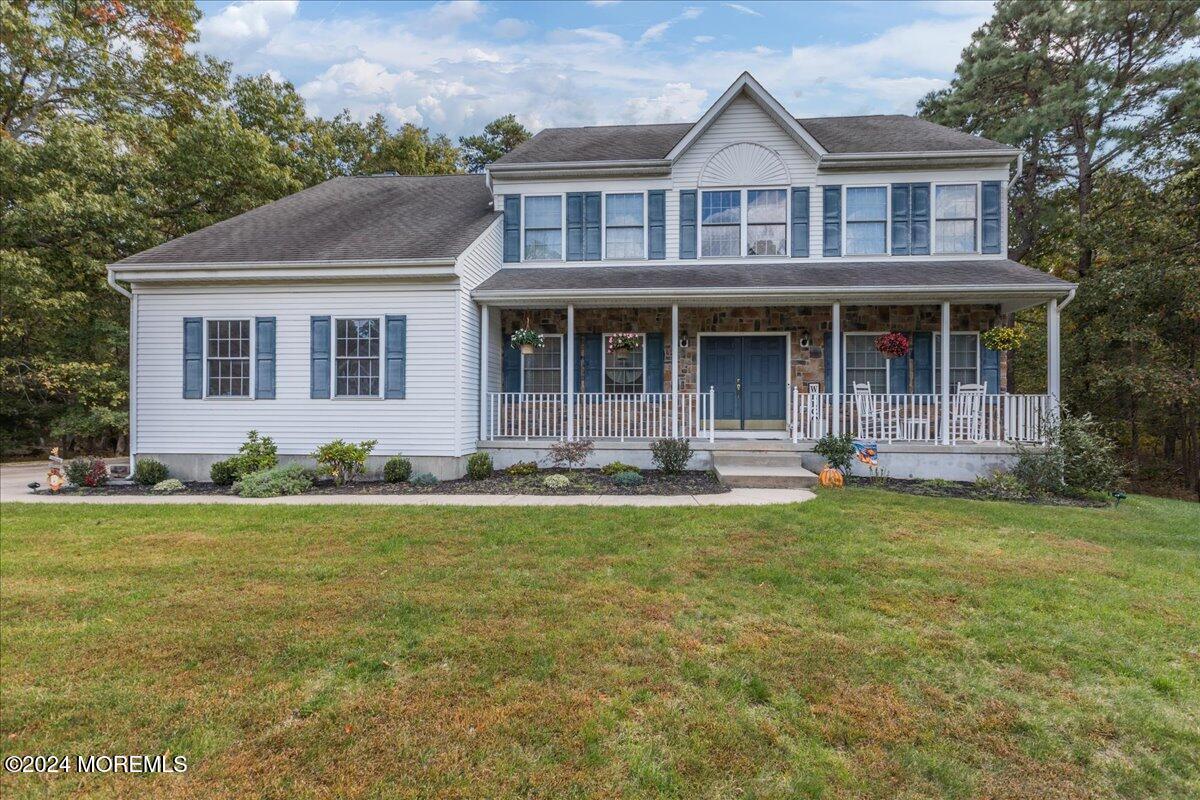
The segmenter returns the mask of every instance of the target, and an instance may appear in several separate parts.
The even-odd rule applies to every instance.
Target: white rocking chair
[[[898,438],[898,420],[890,409],[881,408],[871,390],[870,384],[854,382],[853,387],[853,395],[854,413],[858,420],[858,436],[888,440]]]
[[[950,420],[952,441],[961,440],[979,442],[984,440],[984,401],[987,387],[983,384],[968,384],[958,383],[956,393],[951,397]]]

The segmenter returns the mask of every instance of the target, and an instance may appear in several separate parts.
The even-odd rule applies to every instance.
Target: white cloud
[[[451,31],[463,25],[476,21],[483,14],[484,10],[482,3],[477,0],[450,0],[446,2],[439,2],[427,10],[418,14],[418,19],[427,27],[445,32]]]
[[[226,6],[213,16],[203,18],[199,24],[200,35],[207,41],[235,45],[249,41],[265,39],[293,18],[299,6],[298,0],[243,0]]]
[[[743,14],[751,16],[760,17],[764,16],[759,12],[742,4],[732,3],[723,3],[724,7],[728,8]]]
[[[604,7],[618,4],[621,0],[588,0],[588,5],[595,7]]]
[[[695,88],[689,83],[667,83],[657,97],[637,97],[627,100],[624,105],[623,120],[633,123],[646,123],[692,121],[698,118],[704,109],[707,96],[706,90]]]
[[[697,44],[705,44],[713,42],[715,39],[715,37],[710,35],[698,35],[693,37],[692,41]]]
[[[518,39],[527,36],[533,29],[533,25],[525,21],[514,18],[506,18],[498,21],[493,27],[493,33],[497,36],[504,39]]]
[[[668,29],[682,21],[691,20],[698,17],[703,13],[703,9],[698,7],[687,7],[678,16],[663,21],[651,26],[644,31],[639,40],[639,44],[643,44],[660,39]]]

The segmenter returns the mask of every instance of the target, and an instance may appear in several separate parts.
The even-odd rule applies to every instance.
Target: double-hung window
[[[227,320],[206,320],[206,354],[207,396],[221,398],[250,398],[251,366],[251,322],[248,318]]]
[[[730,191],[706,191],[702,192],[701,211],[701,257],[741,256],[741,193],[738,189]]]
[[[334,321],[335,358],[334,371],[336,397],[380,397],[381,369],[380,323],[379,318],[339,318]]]
[[[950,388],[952,393],[956,391],[959,384],[973,384],[980,383],[979,361],[979,342],[978,335],[974,333],[952,333],[950,337]],[[941,333],[935,333],[933,346],[934,352],[934,392],[941,393]]]
[[[529,393],[558,393],[563,391],[562,385],[563,361],[562,336],[557,334],[549,334],[543,336],[544,344],[541,348],[535,348],[532,354],[522,355],[522,391]]]
[[[611,394],[642,394],[645,389],[645,335],[639,335],[639,342],[636,346],[613,350],[611,346],[611,335],[604,335],[604,392]]]
[[[563,255],[562,240],[562,198],[559,194],[550,196],[529,196],[524,199],[524,258],[529,261],[548,260],[561,260]]]
[[[976,251],[977,193],[975,184],[961,184],[957,185],[936,185],[935,218],[935,253],[972,253]]]
[[[778,256],[787,254],[786,242],[787,232],[787,190],[747,190],[747,255],[753,256],[762,255]]]
[[[887,202],[888,188],[882,187],[847,187],[845,200],[846,210],[845,251],[846,255],[872,255],[887,254]]]
[[[645,257],[645,208],[644,195],[640,193],[605,194],[605,257],[611,259],[640,259]]]
[[[877,334],[845,334],[844,392],[849,393],[853,392],[855,383],[865,383],[870,385],[871,394],[888,394],[888,368],[887,359],[875,348],[874,343]]]

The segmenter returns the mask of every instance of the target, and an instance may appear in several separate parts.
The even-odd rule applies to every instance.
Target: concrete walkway
[[[397,505],[520,506],[634,506],[639,507],[761,505],[799,503],[812,499],[816,495],[807,489],[767,489],[739,488],[723,494],[659,496],[625,495],[575,495],[571,496],[463,494],[381,495],[308,495],[255,499],[249,499],[226,495],[173,495],[156,496],[136,495],[122,496],[71,494],[58,497],[31,493],[26,485],[34,480],[45,484],[46,462],[0,466],[0,500],[8,502],[127,504],[341,505]]]

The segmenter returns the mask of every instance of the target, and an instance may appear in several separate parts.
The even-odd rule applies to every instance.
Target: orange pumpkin
[[[821,486],[827,488],[836,487],[841,488],[844,484],[844,478],[841,471],[832,467],[827,464],[819,474],[819,481]]]

